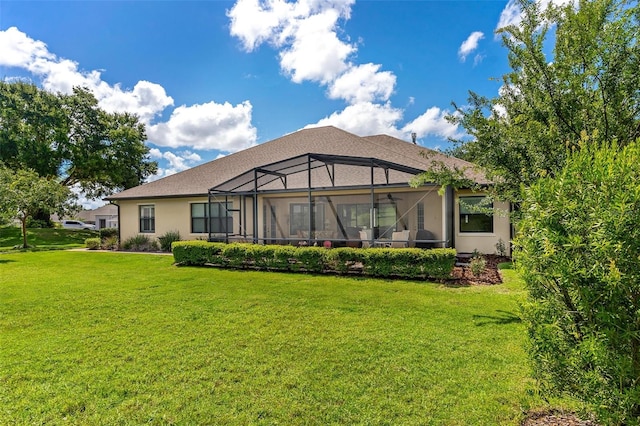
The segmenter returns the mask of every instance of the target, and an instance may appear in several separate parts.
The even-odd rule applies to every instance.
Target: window
[[[493,215],[486,212],[493,209],[493,205],[486,197],[478,196],[474,196],[472,197],[460,197],[459,212],[460,210],[460,232],[479,233],[493,233]]]
[[[362,203],[360,204],[338,204],[337,209],[341,223],[346,227],[353,227],[362,229],[371,227],[371,203]],[[376,204],[374,221],[373,225],[376,230],[375,238],[391,238],[392,232],[396,231],[397,214],[395,206],[391,204]]]
[[[233,219],[231,215],[232,203],[211,203],[211,217],[207,221],[209,210],[209,203],[191,203],[191,233],[209,233],[209,226],[212,233],[231,233],[233,230]]]
[[[155,205],[139,205],[140,229],[140,233],[151,233],[155,232]]]
[[[309,231],[309,204],[290,204],[290,235],[296,235],[300,231]],[[314,226],[313,231],[321,230],[325,230],[324,219],[324,204],[313,204],[314,210]]]
[[[417,230],[424,230],[425,216],[424,203],[421,203],[417,204]]]

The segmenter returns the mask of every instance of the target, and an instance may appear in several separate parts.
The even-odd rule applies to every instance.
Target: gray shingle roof
[[[433,160],[440,161],[452,168],[466,169],[467,177],[482,184],[489,183],[482,174],[476,171],[471,163],[386,135],[380,135],[361,137],[331,126],[323,127],[304,129],[212,161],[170,176],[123,191],[106,198],[111,200],[190,196],[206,196],[209,189],[257,167],[310,153],[349,156],[371,157],[423,170],[427,169]],[[339,186],[367,185],[370,181],[369,171],[352,170],[346,177],[342,177]],[[390,174],[391,183],[407,183],[409,177],[404,173],[395,172]]]

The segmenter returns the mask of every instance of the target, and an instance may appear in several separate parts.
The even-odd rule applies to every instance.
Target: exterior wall
[[[122,241],[134,236],[140,234],[139,205],[153,205],[155,209],[155,232],[144,234],[156,238],[170,231],[179,231],[182,239],[208,239],[208,233],[191,233],[191,203],[207,203],[207,197],[192,197],[142,200],[120,200],[120,229]],[[436,240],[446,240],[445,211],[443,197],[438,194],[437,188],[391,188],[382,190],[377,188],[375,196],[381,203],[386,201],[390,193],[396,204],[401,218],[397,221],[397,229],[407,229],[411,231],[410,238],[414,240],[418,226],[417,204],[422,203],[424,207],[424,228],[432,232]],[[507,203],[494,203],[493,233],[472,233],[460,232],[459,197],[467,195],[482,195],[468,191],[459,191],[455,193],[454,222],[454,246],[460,253],[477,251],[488,254],[496,252],[496,244],[502,239],[509,255],[510,227]],[[300,236],[291,233],[289,223],[290,205],[294,203],[308,203],[308,193],[269,195],[258,197],[258,236],[262,238],[289,238],[293,240]],[[314,193],[314,197],[318,203],[322,203],[325,210],[325,230],[335,231],[338,239],[338,227],[333,210],[340,203],[371,203],[371,191],[354,190]],[[234,234],[246,235],[247,240],[253,240],[253,201],[248,197],[242,213],[233,212]],[[270,205],[276,208],[276,235],[271,234]],[[241,197],[230,197],[234,208],[240,208]],[[332,203],[323,198],[329,196]]]
[[[505,202],[494,202],[493,229],[493,233],[469,233],[460,231],[460,215],[459,200],[460,196],[484,195],[481,193],[475,193],[465,190],[459,190],[455,195],[454,219],[455,227],[455,248],[460,253],[470,253],[476,250],[485,254],[493,254],[497,252],[496,245],[501,240],[503,241],[508,255],[510,255],[510,235],[509,204]]]
[[[142,233],[153,238],[159,237],[170,231],[178,231],[183,240],[208,239],[208,233],[193,233],[191,227],[191,203],[208,203],[208,197],[192,197],[188,198],[174,198],[139,200],[119,200],[120,210],[120,231],[122,241]],[[155,232],[140,232],[139,209],[140,205],[153,205],[155,209]],[[233,213],[233,219],[234,233],[240,233],[240,220],[237,213]],[[252,223],[252,210],[248,199],[247,223]],[[234,208],[237,208],[240,201],[237,197],[229,200],[234,203]]]
[[[97,215],[96,214],[95,219],[96,230],[98,230],[102,228],[118,228],[118,216],[116,215]],[[104,220],[105,224],[105,226],[101,226],[101,221]]]

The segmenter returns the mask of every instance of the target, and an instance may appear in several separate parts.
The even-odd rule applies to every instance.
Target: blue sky
[[[463,135],[462,130],[444,121],[444,115],[452,110],[451,101],[464,106],[469,90],[495,97],[501,85],[499,77],[508,71],[506,52],[494,31],[503,24],[519,22],[519,9],[510,1],[375,1],[333,0],[141,1],[0,1],[0,79],[27,78],[48,90],[67,92],[76,84],[93,89],[103,109],[136,112],[146,124],[151,155],[161,166],[156,179],[306,127],[331,124],[360,135],[387,133],[408,140],[414,131],[421,146],[447,148],[447,137]]]

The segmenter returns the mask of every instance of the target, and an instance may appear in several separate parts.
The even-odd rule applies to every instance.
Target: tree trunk
[[[24,218],[20,218],[22,228],[23,240],[23,248],[27,249],[27,230],[26,225],[27,217],[22,217]]]

